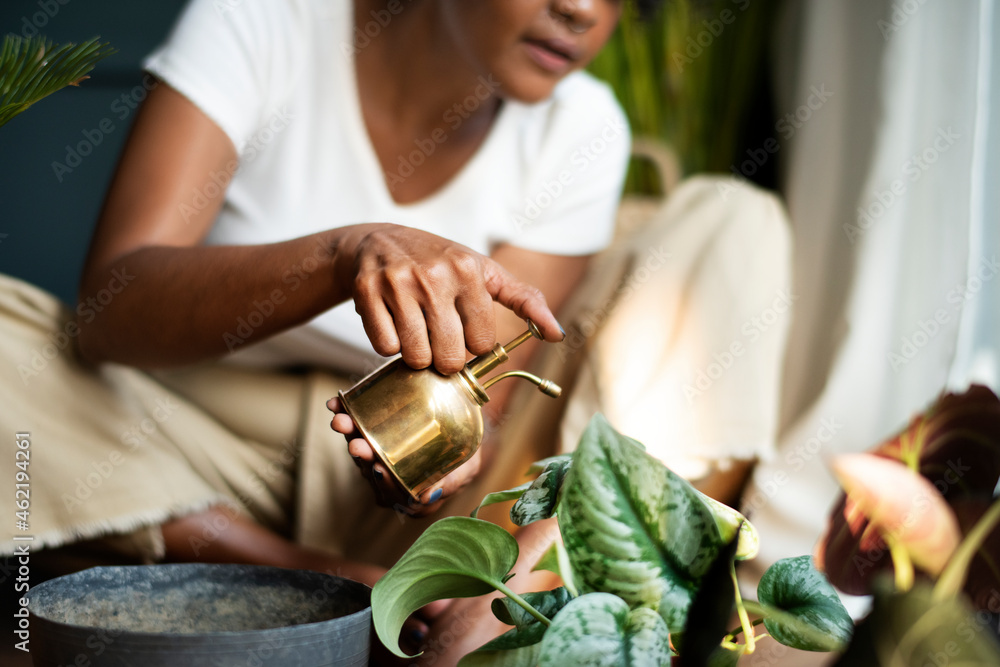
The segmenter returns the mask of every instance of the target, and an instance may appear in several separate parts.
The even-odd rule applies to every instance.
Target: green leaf
[[[76,85],[92,70],[96,63],[116,52],[108,43],[100,43],[98,37],[77,45],[72,43],[56,45],[40,36],[29,39],[24,39],[15,35],[6,35],[0,50],[0,127],[36,102],[68,85]]]
[[[884,666],[921,667],[928,665],[977,666],[1000,665],[1000,652],[991,637],[993,629],[989,623],[989,618],[974,614],[960,599],[935,600],[931,586],[919,583],[903,594],[892,591],[890,586],[876,586],[872,611],[858,626],[851,644],[835,664],[840,667],[880,667]]]
[[[479,506],[476,507],[471,514],[471,518],[476,518],[480,510],[487,506],[506,501],[520,498],[528,489],[532,485],[531,481],[504,491],[490,493],[484,497]]]
[[[372,607],[375,629],[382,643],[399,657],[407,657],[398,646],[399,631],[408,616],[430,602],[441,599],[478,596],[495,590],[507,591],[504,581],[517,559],[518,551],[516,540],[505,530],[489,522],[463,517],[449,517],[437,521],[426,530],[388,573],[377,582],[372,591]]]
[[[729,543],[739,531],[739,540],[735,555],[735,560],[747,560],[755,558],[759,551],[759,536],[756,529],[740,512],[729,506],[699,492],[702,498],[711,509],[721,536],[724,542]]]
[[[815,651],[831,651],[840,649],[847,644],[853,631],[853,622],[835,591],[823,575],[813,567],[809,555],[780,560],[772,565],[761,578],[757,591],[760,602],[767,607],[782,610],[800,623],[788,622],[779,618],[765,616],[764,623],[767,630],[777,641],[797,649]],[[799,623],[818,632],[803,633]]]
[[[528,645],[515,648],[489,648],[492,644],[497,643],[509,635],[521,632],[515,628],[481,648],[463,657],[458,663],[458,667],[536,667],[541,650],[540,639]]]
[[[552,590],[523,594],[523,599],[541,614],[551,619],[573,598],[565,588],[560,587]],[[533,625],[540,625],[538,619],[529,613],[519,604],[509,598],[499,598],[492,601],[491,607],[494,614],[501,622],[521,628]]]
[[[532,568],[532,571],[549,571],[561,576],[561,570],[559,562],[559,556],[556,543],[553,543],[545,552]]]
[[[518,666],[534,667],[537,663],[542,639],[547,629],[540,621],[529,613],[519,604],[509,598],[500,598],[492,601],[492,610],[495,616],[504,623],[516,627],[491,641],[463,658],[459,663],[461,667],[488,665]],[[563,587],[555,590],[524,594],[522,599],[548,618],[552,619],[573,598]]]
[[[565,482],[558,517],[577,588],[583,593],[602,591],[620,596],[632,607],[646,606],[660,613],[671,632],[681,631],[695,590],[725,544],[720,535],[713,512],[701,495],[688,483],[641,449],[637,442],[616,432],[602,416],[596,414],[582,437]]]
[[[563,457],[553,457],[546,465],[538,477],[529,486],[512,508],[510,514],[511,519],[516,525],[524,526],[539,520],[550,518],[555,512],[564,479],[571,465],[571,460]]]
[[[659,615],[647,608],[630,609],[626,601],[607,593],[591,593],[572,600],[556,616],[541,643],[540,667],[564,667],[568,665],[583,667],[614,667],[633,665],[667,665],[670,661],[669,634],[665,623]]]
[[[539,475],[551,470],[558,471],[558,477],[548,479],[548,484],[556,484],[554,499],[556,498],[560,485],[571,462],[572,454],[566,454],[546,458],[535,462],[530,467],[527,474]],[[519,500],[530,488],[537,486],[538,478],[508,490],[488,494],[471,515],[474,519],[481,509],[490,505],[511,500]],[[525,523],[520,523],[515,519],[513,521],[519,525],[528,525]],[[554,505],[549,511],[548,517],[554,509]],[[511,513],[513,520],[514,508]]]
[[[563,464],[570,465],[573,457],[573,453],[568,453],[545,458],[535,462],[529,467],[528,474],[538,474],[548,468]]]

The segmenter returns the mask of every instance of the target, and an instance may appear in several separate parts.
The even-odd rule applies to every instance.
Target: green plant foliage
[[[76,45],[72,43],[56,45],[40,36],[28,40],[15,35],[6,35],[0,50],[0,127],[36,102],[68,85],[78,85],[94,67],[96,63],[116,52],[108,43],[101,43],[98,37]]]
[[[471,514],[474,519],[483,507],[502,502],[519,499],[530,489],[534,490],[526,502],[528,506],[518,509],[518,513],[527,515],[537,511],[537,501],[550,504],[544,492],[540,494],[536,490],[541,486],[547,484],[553,488],[554,494],[558,494],[561,483],[572,460],[572,454],[564,454],[537,461],[530,466],[528,473],[540,476],[545,476],[546,480],[539,482],[538,478],[508,490],[490,493],[484,497],[480,504]],[[557,495],[551,495],[551,507],[543,511],[548,513],[542,518],[547,518],[553,513]],[[514,512],[512,507],[512,520],[519,525],[528,525],[513,518]],[[551,471],[555,473],[554,477],[546,474]]]
[[[510,513],[511,520],[517,525],[524,526],[534,522],[552,517],[555,512],[564,478],[571,466],[571,459],[561,458],[550,461],[543,469],[539,475],[513,506]]]
[[[993,629],[958,598],[935,600],[931,585],[919,584],[906,593],[893,591],[890,587],[876,585],[873,611],[858,625],[854,641],[835,664],[838,667],[924,667],[928,665],[974,666],[981,667],[1000,665],[1000,651],[991,636]]]
[[[492,601],[492,609],[495,616],[504,623],[515,627],[466,656],[459,663],[460,667],[475,667],[479,665],[502,665],[534,667],[538,662],[540,650],[540,643],[547,627],[518,604],[508,598],[502,598]],[[524,601],[551,620],[573,597],[563,588],[558,588],[552,591],[528,593],[523,596]]]
[[[508,636],[519,631],[512,630],[477,650],[464,656],[458,663],[458,667],[537,667],[541,648],[540,641],[523,646],[516,646],[505,640]]]
[[[471,518],[477,518],[479,511],[485,507],[502,502],[519,499],[532,484],[532,482],[528,482],[508,490],[501,491],[488,494],[484,497],[479,506],[472,511]]]
[[[644,606],[660,612],[671,631],[683,630],[688,608],[699,583],[725,546],[712,511],[692,486],[635,445],[633,440],[616,432],[602,415],[595,415],[583,435],[574,456],[573,466],[566,478],[558,514],[559,523],[577,584],[582,593],[603,591],[620,596],[633,608]]]
[[[522,598],[536,610],[551,620],[573,597],[563,586],[553,590],[525,594]],[[508,598],[498,598],[491,603],[492,610],[497,619],[506,624],[520,628],[541,625],[537,619],[518,604]]]
[[[712,171],[727,172],[740,158],[750,115],[763,90],[770,33],[781,0],[670,0],[652,21],[638,21],[634,8],[626,4],[619,28],[589,67],[591,72],[611,85],[623,106],[635,134],[660,138],[670,144],[681,158],[685,173]],[[640,170],[640,177],[630,176],[629,191],[654,192],[656,180]]]
[[[804,632],[800,624],[787,622],[784,618],[765,617],[764,624],[770,634],[779,642],[800,650],[821,651],[839,650],[850,640],[853,630],[853,621],[840,601],[839,597],[823,575],[813,567],[809,555],[780,560],[772,565],[761,578],[757,591],[760,602],[768,608],[782,610],[816,632]]]
[[[563,667],[570,665],[585,667],[612,667],[669,664],[671,654],[667,627],[660,616],[648,608],[631,609],[620,597],[606,593],[591,593],[574,599],[556,615],[542,642],[539,667]]]
[[[518,550],[516,540],[505,530],[489,522],[463,517],[449,517],[436,522],[424,532],[394,567],[375,584],[372,594],[373,621],[379,638],[396,656],[405,657],[398,644],[399,631],[408,616],[425,605],[436,600],[457,597],[471,597],[506,589],[504,583],[517,558]]]
[[[701,493],[702,498],[712,510],[718,528],[722,537],[727,543],[733,539],[738,531],[739,539],[734,556],[735,560],[747,560],[755,558],[759,551],[759,536],[755,527],[738,511]]]

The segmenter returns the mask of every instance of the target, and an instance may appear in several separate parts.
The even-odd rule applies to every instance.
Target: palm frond
[[[107,42],[101,43],[97,37],[80,44],[69,43],[57,45],[41,36],[25,39],[15,35],[7,35],[0,50],[0,127],[5,124],[32,104],[68,85],[78,85],[94,67],[96,63],[116,52]]]

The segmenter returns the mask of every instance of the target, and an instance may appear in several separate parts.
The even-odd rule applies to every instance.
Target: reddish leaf
[[[926,477],[953,507],[969,500],[973,501],[991,498],[1000,473],[1000,399],[987,387],[975,385],[963,394],[944,394],[924,414],[916,416],[905,430],[876,448],[875,454],[903,462]],[[843,592],[860,595],[871,593],[871,583],[877,574],[892,570],[891,559],[883,542],[876,538],[863,517],[851,516],[853,522],[848,522],[846,497],[842,495],[831,513],[827,530],[816,549],[817,564],[823,564],[830,581]],[[962,524],[963,533],[969,527]]]

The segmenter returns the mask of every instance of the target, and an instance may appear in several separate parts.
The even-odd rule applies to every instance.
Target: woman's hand
[[[332,428],[346,437],[348,441],[348,450],[362,474],[371,484],[375,493],[377,505],[394,508],[411,516],[424,516],[435,512],[445,500],[459,491],[472,481],[479,472],[481,457],[481,450],[477,450],[470,460],[443,478],[431,488],[426,490],[418,501],[411,498],[407,492],[398,485],[383,463],[376,458],[372,448],[356,428],[350,416],[344,412],[340,404],[340,399],[335,397],[327,401],[327,406],[335,415],[331,423]]]
[[[466,247],[426,232],[391,224],[358,225],[337,248],[338,261],[346,255],[351,260],[341,267],[343,279],[352,283],[356,310],[361,316],[368,336],[375,350],[385,356],[401,353],[403,360],[413,368],[434,367],[445,375],[461,370],[467,359],[467,351],[475,355],[487,353],[497,341],[493,300],[513,312],[522,320],[532,318],[547,341],[560,341],[564,335],[541,291],[516,278],[497,262]]]

